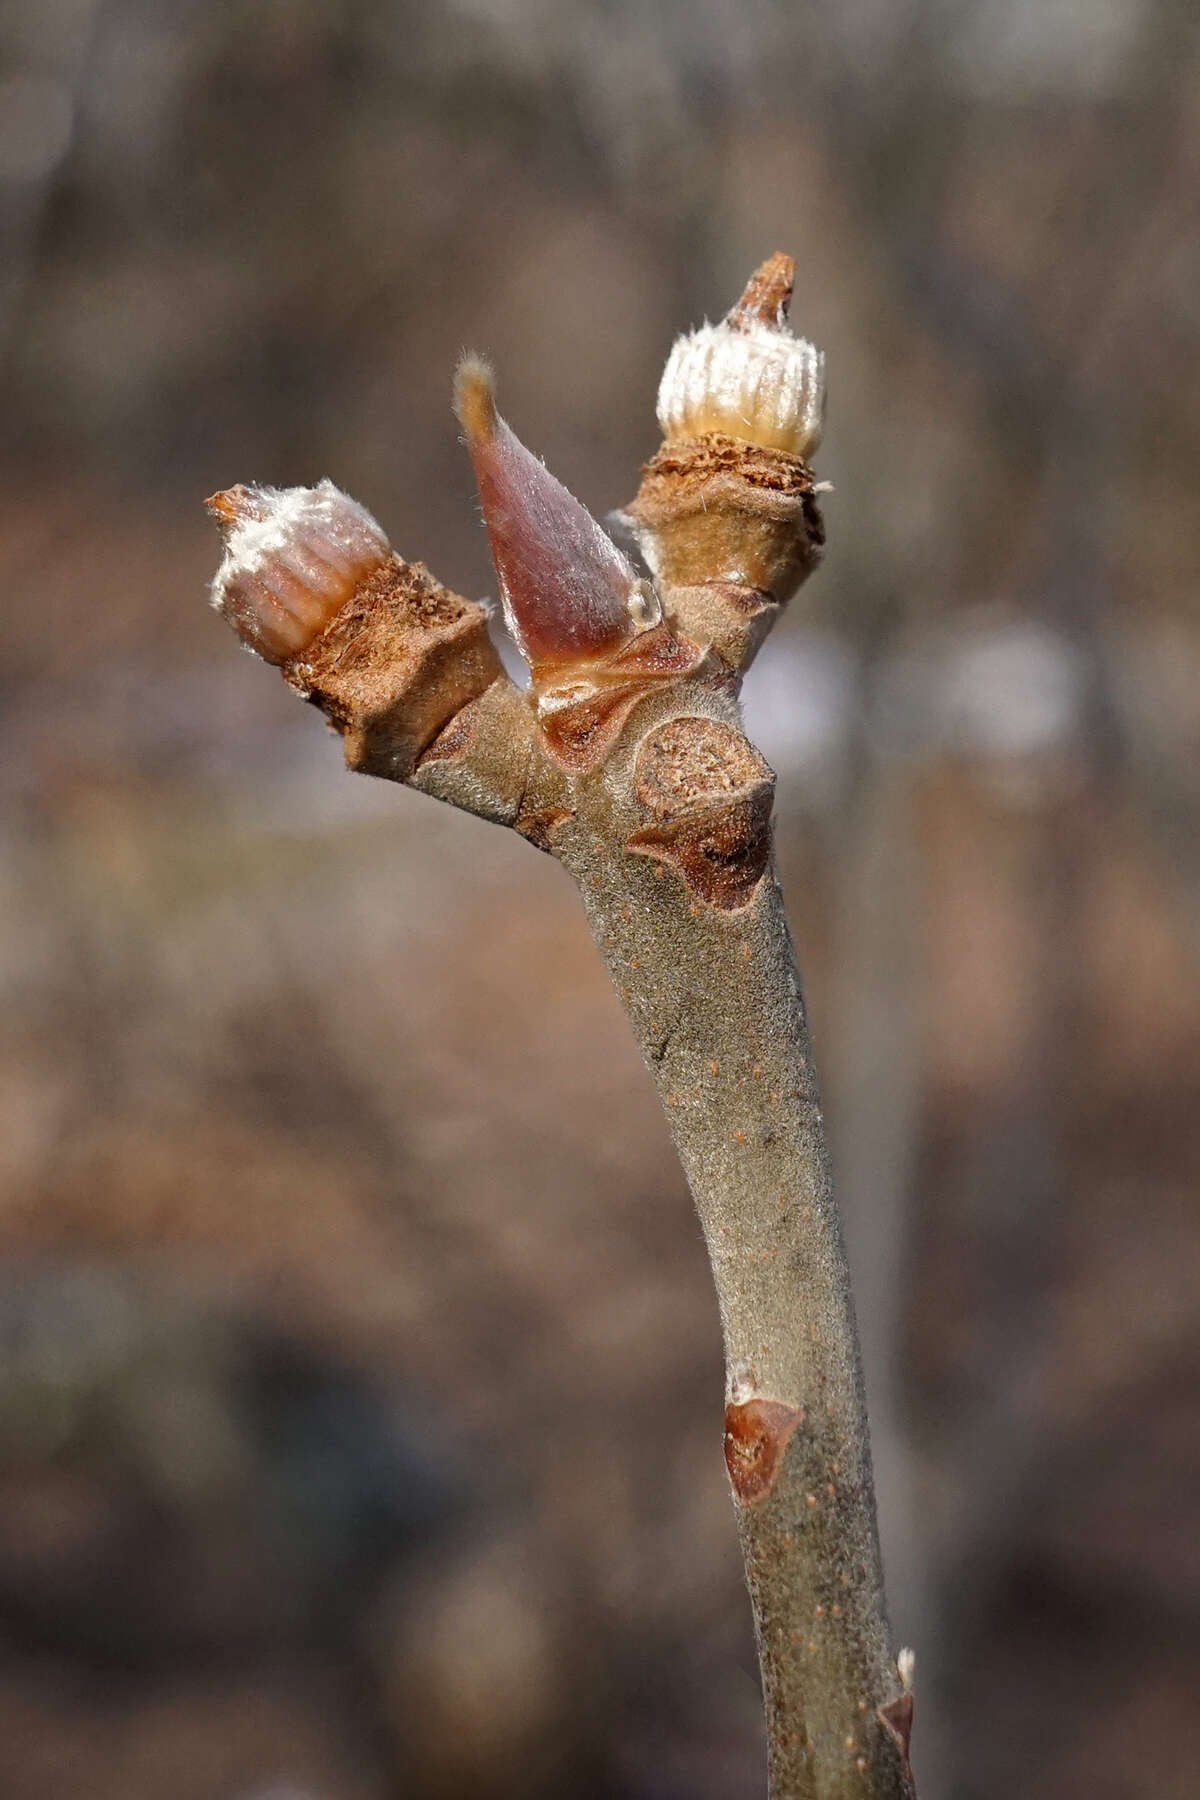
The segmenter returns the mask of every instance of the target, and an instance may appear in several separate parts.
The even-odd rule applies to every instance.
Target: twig
[[[772,772],[743,734],[737,696],[741,676],[788,596],[817,560],[823,535],[807,458],[820,436],[823,358],[787,329],[792,261],[777,255],[757,272],[726,322],[678,341],[658,395],[665,440],[626,516],[656,581],[649,583],[498,417],[488,368],[471,358],[460,367],[455,400],[476,470],[508,623],[532,671],[528,695],[501,673],[482,611],[391,553],[374,520],[327,483],[314,490],[233,489],[209,502],[228,532],[214,599],[242,635],[338,726],[351,767],[395,779],[514,828],[559,859],[577,880],[594,934],[658,1088],[705,1230],[720,1304],[727,1365],[725,1447],[756,1623],[764,1685],[772,1800],[900,1800],[914,1792],[907,1758],[912,1694],[888,1647],[865,1409],[851,1297],[798,976],[771,856]]]

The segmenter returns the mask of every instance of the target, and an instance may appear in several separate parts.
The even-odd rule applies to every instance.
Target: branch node
[[[639,747],[634,767],[637,798],[655,821],[630,833],[625,845],[632,853],[651,856],[675,866],[691,893],[707,906],[730,913],[748,904],[769,864],[774,774],[740,732],[715,718],[680,715],[649,733]]]

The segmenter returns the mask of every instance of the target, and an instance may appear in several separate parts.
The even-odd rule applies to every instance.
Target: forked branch
[[[808,457],[819,439],[824,388],[821,354],[787,328],[793,264],[778,254],[757,271],[725,322],[678,340],[658,394],[664,441],[625,516],[654,579],[650,582],[509,429],[496,410],[490,371],[474,358],[460,366],[455,403],[476,472],[507,621],[532,673],[524,693],[500,669],[482,610],[392,553],[375,521],[327,482],[312,490],[231,489],[209,501],[227,535],[213,598],[244,639],[338,727],[350,767],[400,781],[518,830],[576,877],[592,929],[655,1081],[702,1220],[717,1287],[726,1351],[725,1450],[754,1609],[767,1715],[772,1800],[900,1800],[911,1795],[909,1660],[898,1667],[888,1645],[866,1419],[851,1296],[799,983],[771,852],[773,774],[741,729],[739,680],[786,600],[819,559],[822,529]]]

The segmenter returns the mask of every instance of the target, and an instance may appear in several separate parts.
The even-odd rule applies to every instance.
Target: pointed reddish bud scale
[[[460,365],[455,382],[455,408],[472,458],[508,627],[536,676],[602,658],[624,645],[636,632],[658,623],[662,612],[652,590],[590,514],[518,439],[496,410],[491,370],[479,358],[467,357]]]
[[[279,489],[239,485],[212,496],[204,504],[223,526],[225,553],[212,587],[212,601],[249,648],[277,666],[304,652],[365,579],[391,556],[389,544],[380,527],[366,510],[326,480],[311,488]]]

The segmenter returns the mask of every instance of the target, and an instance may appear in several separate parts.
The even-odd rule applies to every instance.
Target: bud
[[[818,349],[791,334],[786,321],[794,273],[793,259],[779,252],[759,268],[723,322],[678,339],[669,356],[660,386],[657,409],[665,440],[644,470],[639,492],[623,516],[675,620],[694,640],[708,644],[731,669],[746,669],[780,608],[819,560],[824,536],[814,478],[805,459],[819,442],[824,398],[824,359]]]
[[[385,535],[368,511],[325,479],[315,487],[282,489],[239,485],[211,496],[205,504],[225,530],[224,557],[212,585],[212,601],[250,649],[279,666],[305,652],[366,578],[390,559],[391,551]]]
[[[455,408],[472,458],[508,627],[537,680],[608,657],[640,632],[661,622],[661,609],[653,590],[588,512],[518,439],[496,409],[491,369],[477,357],[463,358],[455,382]]]
[[[787,323],[794,269],[792,259],[778,253],[756,272],[739,302],[720,325],[707,325],[677,340],[669,355],[658,391],[657,416],[666,442],[716,433],[806,460],[820,442],[825,397],[824,356],[811,342],[793,335]]]
[[[321,710],[342,735],[348,766],[396,780],[408,780],[432,743],[503,675],[483,608],[446,589],[425,568],[394,555],[382,531],[369,512],[325,480],[313,488],[276,489],[238,486],[212,496],[206,503],[226,531],[225,556],[213,586],[213,602],[252,649],[279,666],[290,687]]]

